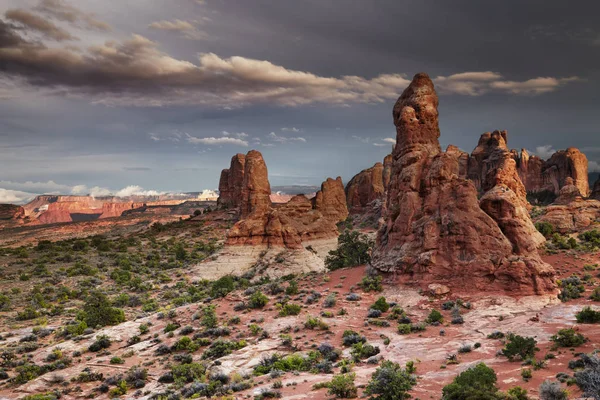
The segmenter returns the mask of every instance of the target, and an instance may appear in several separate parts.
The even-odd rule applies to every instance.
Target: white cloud
[[[541,146],[538,146],[533,153],[534,154],[541,158],[545,160],[549,159],[557,150],[554,149],[552,145],[545,145]]]
[[[227,136],[218,138],[212,137],[200,138],[196,137],[186,134],[187,138],[186,140],[190,143],[194,144],[215,145],[221,145],[228,144],[241,146],[246,147],[249,145],[247,141],[241,139],[228,137]]]
[[[374,146],[381,147],[388,147],[389,145],[390,144],[380,143],[373,143]]]
[[[308,141],[303,137],[286,137],[277,135],[275,132],[271,132],[267,137],[271,140],[275,142],[282,143],[297,142],[301,142],[305,143]]]
[[[248,137],[249,136],[248,134],[244,132],[236,133],[231,133],[226,131],[222,131],[222,135],[228,137],[234,137],[239,139],[243,139]]]
[[[30,193],[21,191],[0,188],[0,203],[22,204],[26,203],[35,197],[35,194]]]
[[[280,131],[285,132],[292,132],[297,133],[301,131],[302,130],[294,127],[288,128],[289,127],[284,127],[280,129],[282,130]]]
[[[354,135],[353,134],[352,138],[361,142],[367,144],[371,142],[371,139],[368,137],[362,137]]]
[[[382,141],[387,143],[396,144],[396,139],[392,138],[385,138],[383,139],[382,140]]]
[[[135,195],[146,196],[155,196],[166,193],[164,192],[160,192],[153,190],[145,190],[141,187],[136,185],[130,185],[116,192],[114,195],[118,197],[127,197]]]
[[[71,189],[71,193],[74,195],[87,195],[88,193],[88,189],[86,185],[76,185]]]

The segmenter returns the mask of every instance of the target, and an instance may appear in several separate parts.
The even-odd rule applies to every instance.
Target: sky
[[[22,202],[39,193],[85,194],[183,192],[217,188],[220,170],[227,167],[232,155],[256,149],[264,154],[272,185],[317,185],[328,177],[342,176],[346,183],[353,175],[383,159],[396,139],[391,107],[415,73],[427,72],[433,79],[440,98],[441,145],[453,144],[470,153],[483,132],[508,129],[509,146],[547,157],[554,151],[572,146],[580,148],[590,159],[590,171],[600,170],[600,115],[598,111],[600,87],[600,2],[583,0],[567,8],[564,1],[512,0],[493,2],[474,0],[301,0],[0,0],[0,202]]]

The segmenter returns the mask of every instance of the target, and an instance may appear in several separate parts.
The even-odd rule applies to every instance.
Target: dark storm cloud
[[[575,146],[587,149],[594,168],[600,160],[597,104],[600,76],[598,2],[584,1],[577,7],[564,7],[564,2],[507,0],[503,2],[387,0],[374,1],[319,0],[289,1],[249,0],[216,1],[178,0],[144,2],[43,0],[29,10],[80,39],[79,49],[69,48],[11,20],[0,22],[0,83],[11,82],[5,94],[0,86],[0,105],[3,144],[38,143],[45,145],[38,153],[25,148],[3,158],[11,164],[3,172],[10,181],[56,182],[117,189],[136,184],[148,189],[189,191],[216,187],[220,169],[226,167],[232,154],[254,148],[263,151],[274,184],[319,184],[325,177],[341,175],[346,181],[355,173],[382,159],[390,150],[394,132],[391,115],[392,105],[414,73],[425,71],[434,79],[440,98],[441,141],[471,151],[481,133],[495,129],[509,129],[509,146],[541,152]],[[9,8],[27,8],[17,0],[5,0]],[[150,164],[152,172],[129,169]],[[223,132],[246,133],[248,137],[226,136]]]

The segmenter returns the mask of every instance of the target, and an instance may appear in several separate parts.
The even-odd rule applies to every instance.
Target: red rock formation
[[[267,168],[261,153],[255,150],[251,150],[245,157],[244,177],[241,192],[241,201],[240,206],[242,219],[253,213],[265,213],[270,209],[271,205],[270,197],[271,193]]]
[[[457,147],[453,145],[449,145],[446,150],[446,153],[453,154],[458,160],[459,165],[458,176],[459,178],[466,179],[468,174],[469,160],[469,154],[461,150]]]
[[[488,213],[484,212],[477,199],[477,190],[471,181],[459,178],[461,153],[456,151],[442,153],[439,144],[438,99],[432,82],[426,74],[417,74],[397,102],[393,112],[397,133],[397,142],[393,155],[392,176],[388,193],[386,223],[378,233],[377,244],[373,256],[373,266],[383,271],[394,271],[417,280],[419,284],[442,283],[456,289],[513,292],[521,295],[551,293],[556,293],[552,268],[541,261],[533,240],[523,238],[533,227],[518,195],[504,184],[516,171],[503,172],[501,165],[489,166],[496,170],[496,176],[486,175],[483,183],[496,182],[482,203]],[[501,133],[492,139],[498,142],[497,148],[505,138]],[[520,219],[515,226],[511,225],[510,217]]]
[[[592,199],[584,199],[581,197],[577,197],[566,204],[553,203],[545,208],[544,213],[535,222],[545,222],[549,223],[553,226],[554,230],[562,234],[581,232],[589,229],[594,223],[600,219],[600,201]]]
[[[321,189],[316,195],[313,201],[309,200],[305,195],[297,195],[291,198],[289,202],[281,205],[273,206],[270,200],[270,187],[266,165],[260,153],[253,150],[247,154],[245,160],[244,182],[241,192],[241,219],[229,230],[226,245],[255,245],[284,246],[290,248],[301,248],[303,241],[338,237],[337,222],[344,220],[348,214],[343,184],[340,177],[335,180],[330,178],[323,182]]]
[[[383,164],[383,185],[385,190],[387,191],[391,178],[391,172],[392,168],[393,160],[392,154],[388,154],[384,159]]]
[[[553,190],[557,195],[565,184],[568,177],[573,178],[575,186],[577,186],[582,196],[587,197],[589,193],[588,168],[588,162],[587,157],[576,148],[568,148],[567,150],[559,151],[553,154],[549,160],[544,163],[542,175],[545,188]]]
[[[219,185],[219,198],[217,202],[219,206],[231,208],[239,207],[241,205],[242,193],[242,189],[244,185],[244,177],[246,156],[243,154],[237,154],[232,157],[229,169],[224,169],[221,173]]]
[[[336,179],[328,178],[321,186],[321,190],[317,192],[313,200],[313,204],[314,208],[322,213],[324,217],[337,223],[345,220],[348,216],[346,197],[343,184],[341,177],[337,177]]]
[[[273,209],[266,213],[254,213],[249,218],[241,220],[230,229],[227,240],[227,245],[256,245],[283,246],[294,249],[302,248],[302,242],[313,240],[337,237],[338,233],[335,222],[325,217],[318,211],[313,208],[311,201],[303,195],[296,195],[286,205]]]
[[[123,203],[103,203],[100,217],[101,219],[108,218],[120,217],[124,212],[144,207],[144,203],[125,202]]]
[[[0,220],[19,220],[25,218],[25,209],[21,206],[10,204],[0,204]]]
[[[385,187],[383,177],[384,167],[382,163],[376,163],[373,167],[363,170],[351,179],[346,186],[345,191],[348,209],[351,214],[356,214],[363,213],[374,200],[381,199],[385,193]]]
[[[527,192],[539,192],[544,190],[544,186],[542,172],[544,165],[544,161],[540,158],[536,156],[530,156],[526,149],[522,149],[520,153],[513,149],[513,156],[517,164],[519,176],[525,187]]]

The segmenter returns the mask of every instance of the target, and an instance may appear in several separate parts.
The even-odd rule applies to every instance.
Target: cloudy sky
[[[389,154],[395,133],[391,116],[392,105],[414,74],[423,70],[433,78],[440,95],[441,142],[472,151],[481,132],[507,128],[510,147],[525,148],[544,157],[555,150],[576,145],[589,155],[591,169],[598,169],[600,150],[598,95],[600,87],[600,27],[597,22],[600,6],[598,0],[578,1],[577,6],[565,7],[564,1],[542,0],[487,2],[475,0],[357,0],[0,0],[0,202],[24,200],[32,193],[90,193],[156,191],[196,191],[217,187],[219,174],[233,154],[258,148],[267,160],[272,185],[318,184],[328,176],[341,175],[345,180]]]

